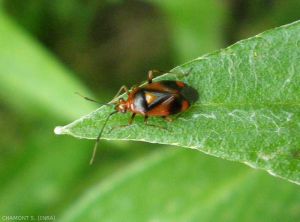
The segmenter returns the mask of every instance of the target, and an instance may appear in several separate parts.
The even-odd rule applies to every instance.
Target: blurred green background
[[[0,5],[0,203],[0,216],[3,221],[14,215],[30,215],[35,216],[52,215],[59,221],[300,221],[300,192],[296,185],[243,165],[211,157],[197,151],[137,142],[101,141],[101,146],[93,166],[88,165],[94,142],[65,136],[55,136],[53,130],[56,125],[64,125],[98,108],[73,94],[77,91],[103,101],[109,101],[121,85],[132,85],[145,80],[147,71],[151,69],[168,70],[183,63],[268,29],[292,22],[300,18],[300,0],[215,0],[211,1],[199,0],[132,1],[112,0],[108,1],[92,0],[86,1],[72,0],[1,0]]]

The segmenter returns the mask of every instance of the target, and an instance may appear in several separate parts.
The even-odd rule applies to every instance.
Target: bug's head
[[[121,113],[126,113],[128,108],[127,103],[123,98],[120,98],[116,104],[115,109],[116,110]]]

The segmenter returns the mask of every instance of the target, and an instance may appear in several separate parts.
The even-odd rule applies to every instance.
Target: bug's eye
[[[126,113],[127,109],[126,105],[124,104],[120,104],[118,107],[118,111],[122,113]]]
[[[127,110],[125,105],[122,105],[121,109],[123,114],[124,113],[127,111]]]

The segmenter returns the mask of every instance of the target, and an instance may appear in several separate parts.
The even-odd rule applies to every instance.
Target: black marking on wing
[[[173,94],[172,94],[164,92],[163,93],[154,91],[147,91],[145,90],[144,94],[148,93],[152,94],[157,97],[152,103],[148,104],[147,109],[150,110],[154,108],[162,103],[171,97],[175,95]]]
[[[175,114],[180,112],[181,111],[182,103],[183,98],[181,97],[175,96],[177,97],[173,97],[173,99],[169,105],[168,108],[170,109],[168,110],[170,114]]]

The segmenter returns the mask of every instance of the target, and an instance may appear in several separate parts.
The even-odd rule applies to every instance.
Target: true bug
[[[152,125],[147,123],[148,117],[154,116],[158,117],[162,117],[169,121],[171,121],[170,115],[180,113],[186,111],[190,107],[191,101],[183,94],[183,90],[190,87],[185,84],[184,82],[171,80],[166,80],[155,82],[152,81],[155,72],[160,72],[155,70],[149,70],[148,75],[147,84],[137,87],[133,87],[130,91],[126,86],[122,86],[114,98],[111,102],[104,105],[114,105],[115,110],[108,115],[98,135],[94,148],[92,157],[89,164],[92,164],[95,156],[97,147],[103,131],[108,121],[111,116],[117,113],[122,113],[131,112],[132,114],[130,119],[128,125],[131,125],[137,113],[138,114],[144,116],[144,124]],[[121,97],[118,101],[114,101],[116,97],[123,93],[124,91],[128,96],[127,100]],[[82,96],[86,99],[98,103],[98,102],[92,99]],[[188,75],[190,71],[189,72],[183,75]]]

